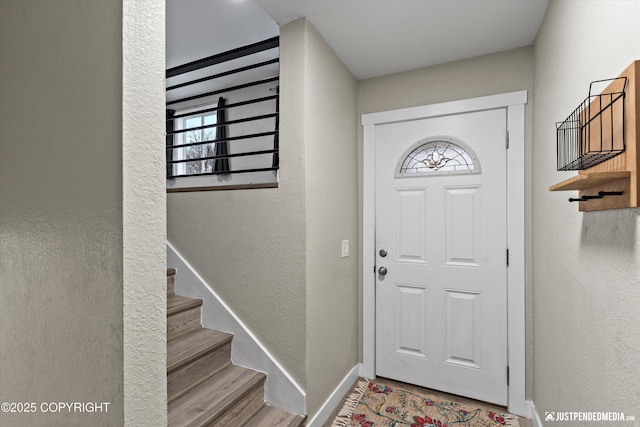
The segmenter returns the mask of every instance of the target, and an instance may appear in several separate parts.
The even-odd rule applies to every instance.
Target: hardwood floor
[[[374,381],[381,384],[404,389],[408,391],[419,393],[428,393],[440,398],[450,400],[455,402],[476,405],[479,407],[490,410],[500,412],[507,412],[505,407],[500,406],[463,397],[446,393],[409,384],[389,379],[378,377]],[[352,385],[352,386],[349,392],[338,406],[327,422],[322,427],[330,427],[333,421],[342,407],[348,395],[354,390],[357,382]],[[525,418],[519,417],[519,421],[520,427],[533,427],[532,421]]]

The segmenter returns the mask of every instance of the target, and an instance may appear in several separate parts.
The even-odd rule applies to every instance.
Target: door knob
[[[378,274],[382,275],[380,276],[385,276],[387,273],[387,268],[383,266],[381,266],[378,270]]]

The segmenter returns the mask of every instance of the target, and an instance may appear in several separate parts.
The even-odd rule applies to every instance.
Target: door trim
[[[527,91],[514,92],[429,105],[367,114],[362,114],[363,138],[363,192],[362,196],[363,224],[362,242],[363,252],[362,268],[363,290],[362,322],[363,326],[363,362],[361,366],[360,375],[366,378],[375,378],[375,193],[375,126],[397,122],[502,108],[507,109],[507,128],[509,135],[509,148],[507,152],[507,241],[510,257],[507,273],[507,346],[510,380],[508,390],[508,411],[517,415],[530,417],[530,407],[525,399],[525,282],[526,278],[525,263],[525,183],[524,179],[525,125],[525,105],[527,101]]]

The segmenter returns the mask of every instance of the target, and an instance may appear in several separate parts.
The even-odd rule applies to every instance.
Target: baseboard
[[[532,415],[531,418],[533,426],[534,427],[544,427],[542,420],[537,411],[535,405],[533,401],[529,401],[531,402],[531,411]]]
[[[532,401],[528,400],[519,400],[521,401],[513,402],[512,404],[511,400],[507,406],[509,413],[523,417],[531,420],[532,408]]]
[[[202,314],[202,326],[230,333],[234,335],[232,347],[232,360],[234,364],[268,374],[265,386],[265,401],[271,405],[298,415],[306,415],[306,395],[304,391],[228,306],[193,268],[176,250],[171,244],[167,241],[167,266],[176,268],[175,287],[177,294],[184,296],[203,299]]]
[[[330,417],[346,395],[348,394],[352,387],[359,377],[360,363],[351,369],[328,398],[319,410],[307,424],[307,427],[321,427]]]

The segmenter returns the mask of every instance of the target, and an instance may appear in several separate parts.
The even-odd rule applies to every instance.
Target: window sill
[[[167,179],[167,193],[206,191],[238,190],[249,189],[278,188],[278,176],[277,171],[265,171],[261,172],[256,172],[226,175],[213,175]]]
[[[278,183],[267,183],[263,184],[241,184],[233,185],[217,186],[199,187],[195,187],[167,189],[167,193],[195,192],[206,191],[212,191],[235,190],[255,189],[272,188],[278,188]]]

